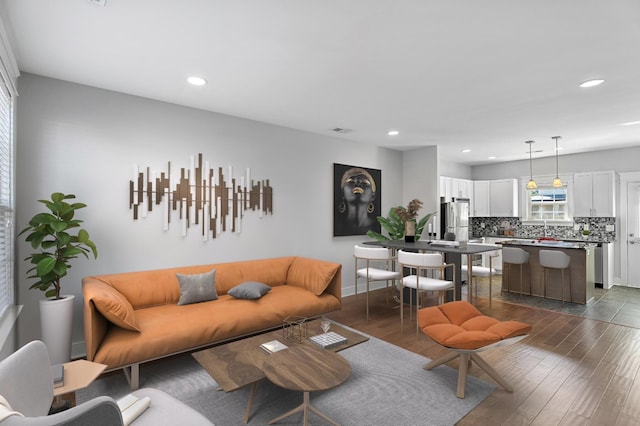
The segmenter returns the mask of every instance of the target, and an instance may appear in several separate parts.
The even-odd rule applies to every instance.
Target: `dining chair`
[[[495,250],[481,253],[482,258],[488,260],[489,267],[477,265],[479,266],[472,265],[471,277],[468,276],[468,265],[461,265],[461,272],[467,274],[467,299],[470,303],[473,297],[472,293],[475,289],[475,297],[477,298],[478,277],[489,278],[489,307],[492,308],[492,279],[493,275],[498,275],[498,271],[493,266],[493,262],[501,253],[501,247],[494,244],[486,244],[484,245],[495,247]]]
[[[446,291],[453,290],[453,297],[455,300],[455,265],[452,263],[448,264],[443,262],[443,257],[441,253],[416,253],[400,250],[398,253],[398,262],[401,268],[409,268],[410,274],[402,278],[401,301],[400,313],[401,319],[401,328],[403,331],[404,308],[403,291],[405,287],[409,288],[415,291],[416,295],[415,305],[416,311],[416,335],[419,331],[417,317],[417,313],[420,308],[420,294],[430,291],[434,291],[439,292],[439,303],[444,303],[445,295]],[[446,268],[452,268],[452,280],[444,279]],[[410,305],[413,305],[413,292],[410,292]],[[412,312],[410,308],[410,321],[412,316]],[[436,276],[430,278],[429,273]]]
[[[369,299],[370,283],[377,281],[386,281],[387,295],[387,303],[388,301],[388,290],[390,280],[395,284],[401,277],[400,271],[395,271],[395,260],[390,249],[379,247],[366,247],[354,245],[355,271],[355,292],[357,296],[358,279],[364,278],[366,285],[366,318],[369,319]],[[365,265],[364,269],[358,267],[363,261]]]

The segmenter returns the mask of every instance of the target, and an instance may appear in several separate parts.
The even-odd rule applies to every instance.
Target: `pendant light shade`
[[[555,139],[555,143],[556,147],[555,146],[556,154],[556,176],[553,181],[552,186],[557,188],[563,186],[563,184],[560,178],[559,179],[558,166],[558,139],[562,138],[560,136],[555,136],[551,139]]]
[[[529,145],[530,163],[530,179],[526,187],[529,190],[537,189],[537,185],[534,179],[533,180],[532,167],[532,149],[531,145],[536,142],[532,140],[524,142]]]

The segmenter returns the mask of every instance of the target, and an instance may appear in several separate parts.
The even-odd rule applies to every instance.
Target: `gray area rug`
[[[391,426],[408,425],[453,425],[491,393],[496,386],[468,376],[465,400],[456,397],[457,371],[447,366],[440,366],[430,372],[423,369],[428,359],[371,336],[369,341],[339,352],[351,365],[352,373],[349,379],[337,388],[311,394],[311,404],[342,425],[387,425]],[[241,425],[250,390],[250,386],[228,394],[218,390],[215,382],[190,354],[143,364],[140,370],[141,387],[151,387],[163,390],[201,412],[218,426]],[[302,394],[279,388],[264,380],[258,384],[249,425],[266,425],[270,420],[287,411],[294,408],[302,402]],[[96,380],[90,387],[77,392],[76,399],[80,403],[100,395],[107,395],[118,398],[128,393],[128,386],[123,374],[119,372]],[[277,422],[278,425],[302,424],[302,412]],[[325,421],[310,412],[309,422],[313,425],[327,425]]]

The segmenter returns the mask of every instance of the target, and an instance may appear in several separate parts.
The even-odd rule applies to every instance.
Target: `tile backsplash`
[[[507,234],[513,234],[509,236],[524,238],[535,238],[543,236],[552,237],[558,239],[566,239],[605,242],[611,242],[615,240],[615,217],[574,217],[573,226],[563,226],[547,225],[546,232],[544,225],[532,225],[522,224],[520,218],[514,217],[470,217],[470,232],[471,238],[491,237],[500,236]],[[582,231],[588,224],[589,236],[584,236]],[[607,231],[607,225],[610,225],[609,229],[613,229],[613,231]],[[575,230],[577,224],[579,229]]]

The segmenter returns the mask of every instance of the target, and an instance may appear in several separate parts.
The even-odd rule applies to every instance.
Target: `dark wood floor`
[[[533,329],[529,337],[514,345],[490,350],[480,354],[514,387],[514,393],[509,393],[499,388],[460,421],[459,425],[640,425],[640,329],[629,327],[577,316],[493,300],[491,312],[488,306],[488,299],[478,298],[475,304],[482,312],[501,320],[512,319],[532,324]],[[416,335],[415,321],[408,321],[409,308],[405,306],[405,325],[401,331],[398,306],[390,299],[387,304],[384,290],[370,292],[370,316],[368,322],[365,317],[365,295],[344,297],[342,310],[328,315],[331,319],[432,359],[443,355],[443,350],[421,333]],[[469,373],[491,383],[490,378],[474,364]],[[456,360],[448,365],[457,369]],[[425,303],[436,304],[436,298]]]

